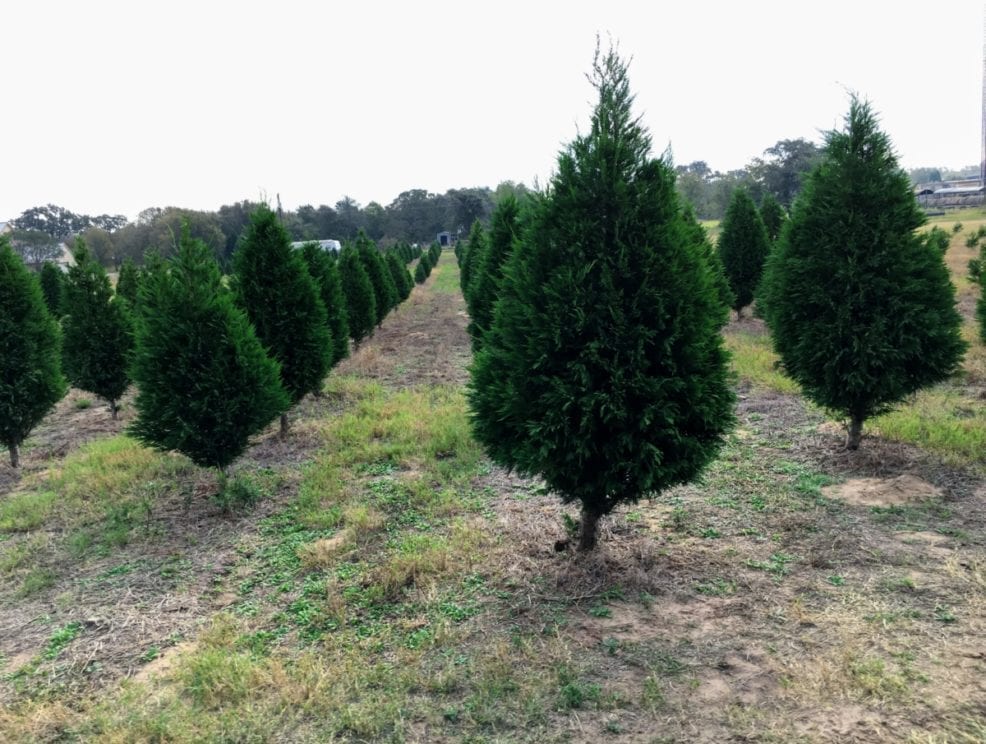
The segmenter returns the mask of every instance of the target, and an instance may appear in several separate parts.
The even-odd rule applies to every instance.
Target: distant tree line
[[[128,258],[140,264],[148,250],[167,258],[175,254],[183,226],[187,226],[189,237],[203,242],[224,268],[228,268],[239,239],[261,203],[246,200],[221,206],[217,211],[204,211],[173,207],[144,209],[132,223],[124,217],[104,215],[93,217],[75,214],[64,208],[51,205],[29,209],[12,222],[11,244],[27,264],[36,266],[59,255],[59,244],[74,236],[82,236],[92,256],[102,265],[118,267]],[[487,222],[497,202],[508,196],[523,198],[530,192],[524,184],[505,181],[492,190],[486,187],[451,189],[442,194],[435,194],[423,189],[413,189],[400,193],[387,207],[373,201],[364,206],[347,196],[333,205],[304,205],[293,211],[282,211],[278,216],[292,241],[324,239],[354,240],[361,230],[371,240],[388,247],[400,240],[429,244],[443,231],[465,235],[475,221]]]

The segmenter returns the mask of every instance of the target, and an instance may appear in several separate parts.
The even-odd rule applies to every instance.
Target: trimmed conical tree
[[[358,234],[355,245],[358,255],[369,278],[374,292],[376,312],[376,325],[381,325],[386,316],[397,304],[397,290],[380,252],[373,241],[368,238],[362,230]]]
[[[486,249],[486,235],[480,222],[476,219],[471,228],[466,248],[464,249],[460,271],[460,285],[463,296],[471,311],[471,292],[473,275]]]
[[[914,198],[907,175],[898,165],[888,136],[880,130],[870,105],[853,97],[844,130],[827,133],[822,163],[810,174],[768,263],[763,282],[765,317],[785,369],[813,402],[849,420],[847,445],[850,450],[859,446],[863,423],[870,417],[886,411],[916,390],[943,380],[956,370],[964,351],[954,292],[941,252],[928,246],[916,229],[926,221]]]
[[[722,223],[717,248],[731,290],[734,296],[732,307],[740,317],[743,308],[751,303],[760,281],[764,263],[771,247],[765,227],[756,206],[743,188],[737,188],[734,192]]]
[[[66,376],[75,387],[93,393],[109,402],[112,418],[117,419],[118,402],[130,383],[128,372],[129,356],[133,346],[133,320],[126,304],[115,300],[109,279],[104,269],[91,255],[82,239],[78,237],[73,255],[75,264],[69,268],[65,288],[63,309],[66,315],[63,321],[63,365]]]
[[[979,257],[969,262],[969,273],[973,283],[978,284],[980,288],[980,295],[976,307],[976,317],[979,324],[979,334],[982,341],[986,344],[986,242],[980,246]],[[971,245],[967,242],[967,246],[972,247],[979,243],[978,237]]]
[[[59,327],[47,309],[39,284],[12,249],[7,239],[0,235],[0,442],[8,449],[11,465],[19,467],[19,447],[34,427],[66,392],[67,386],[61,372]]]
[[[730,288],[718,251],[714,248],[705,230],[699,222],[691,205],[686,203],[683,207],[682,216],[688,233],[694,244],[698,246],[699,251],[706,261],[710,270],[716,292],[722,305],[727,311],[724,320],[728,320],[728,310],[734,304],[735,296]]]
[[[309,242],[302,246],[302,255],[307,265],[309,272],[316,283],[327,315],[328,324],[332,338],[332,353],[330,365],[333,367],[349,355],[349,326],[346,313],[346,302],[336,261],[315,242]]]
[[[426,281],[430,272],[430,266],[428,263],[427,253],[420,258],[420,259],[415,269],[414,278],[415,283],[422,284]]]
[[[392,252],[388,252],[385,256],[385,262],[394,284],[397,292],[397,304],[404,301],[409,295],[412,287],[412,283],[405,267],[396,253]]]
[[[45,303],[52,316],[56,318],[60,317],[63,303],[65,279],[64,272],[55,264],[47,261],[42,264],[40,272],[40,282]]]
[[[786,217],[784,209],[772,194],[768,192],[762,199],[759,212],[767,233],[768,239],[773,243],[778,239]]]
[[[490,227],[485,243],[483,255],[477,261],[471,281],[472,288],[471,292],[470,317],[468,328],[474,352],[481,347],[482,337],[488,329],[492,321],[494,303],[498,295],[504,265],[511,252],[520,232],[520,211],[519,204],[514,196],[508,195],[498,203],[491,216]]]
[[[280,365],[282,383],[293,404],[320,387],[330,368],[333,351],[333,344],[325,309],[316,286],[300,254],[291,249],[289,236],[272,210],[263,204],[253,214],[233,259],[234,269],[231,284],[237,304],[247,313],[262,344]],[[281,415],[281,434],[285,436],[288,426],[287,411]]]
[[[717,453],[734,418],[727,355],[719,332],[725,317],[708,268],[684,225],[669,162],[650,157],[650,138],[632,112],[625,63],[612,51],[595,59],[593,79],[599,98],[588,133],[575,139],[562,153],[546,195],[536,200],[524,237],[507,262],[492,325],[472,366],[468,390],[474,433],[495,462],[526,475],[538,475],[567,502],[580,501],[582,509],[581,549],[594,547],[599,519],[619,505],[694,479]]]
[[[116,287],[116,295],[125,299],[133,306],[136,302],[137,296],[139,277],[139,273],[136,265],[131,258],[127,257],[123,262],[120,269]]]
[[[232,294],[224,287],[220,271],[210,249],[201,241],[192,239],[185,230],[176,256],[169,262],[155,261],[140,283],[136,329],[136,341],[132,371],[138,390],[135,402],[137,417],[129,430],[140,441],[159,450],[181,452],[200,466],[218,468],[224,485],[228,466],[245,450],[250,436],[264,428],[290,406],[290,400],[281,383],[279,365],[267,355],[245,313],[235,305]]]
[[[350,335],[356,348],[367,337],[371,335],[376,324],[376,302],[372,285],[361,260],[355,248],[348,245],[341,250],[338,262],[339,273],[346,303],[346,312]]]

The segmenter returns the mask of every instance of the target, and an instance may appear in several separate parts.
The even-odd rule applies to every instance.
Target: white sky
[[[440,193],[452,188],[547,179],[559,149],[587,120],[593,95],[586,78],[597,32],[611,35],[631,62],[630,83],[658,153],[670,142],[677,164],[703,159],[719,171],[741,167],[781,138],[810,138],[842,122],[849,88],[871,99],[905,166],[964,166],[980,161],[983,4],[969,0],[935,3],[885,0],[636,2],[434,1],[271,2],[95,0],[8,0],[0,13],[0,221],[49,201],[85,214],[122,213],[132,218],[149,205],[215,209],[224,203],[280,193],[284,207],[335,202],[345,194],[386,205],[400,192],[414,187]]]

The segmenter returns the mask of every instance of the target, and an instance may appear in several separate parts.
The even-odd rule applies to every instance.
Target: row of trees
[[[939,244],[915,231],[925,219],[869,105],[853,97],[844,130],[828,133],[795,198],[792,183],[783,200],[771,189],[758,210],[746,189],[733,190],[717,250],[713,250],[689,205],[680,199],[671,162],[650,156],[651,139],[632,112],[626,67],[615,52],[597,52],[592,78],[599,96],[589,132],[565,147],[547,189],[531,201],[509,243],[502,266],[492,238],[476,225],[459,256],[463,291],[474,317],[471,326],[475,351],[468,392],[475,435],[495,462],[524,474],[539,476],[566,501],[582,503],[580,548],[593,548],[599,520],[616,506],[694,479],[716,454],[734,421],[734,398],[721,331],[730,305],[738,311],[756,298],[784,368],[810,399],[848,421],[848,448],[858,448],[864,420],[892,407],[917,389],[940,381],[957,371],[964,351],[955,297]],[[481,288],[491,280],[496,289],[490,317]],[[792,203],[786,220],[781,203]]]
[[[254,433],[280,414],[282,436],[288,431],[287,409],[310,392],[318,392],[328,371],[348,354],[349,338],[358,344],[410,293],[413,284],[405,263],[418,252],[404,243],[383,254],[363,233],[336,258],[310,243],[297,252],[275,213],[263,205],[255,211],[234,258],[234,271],[226,282],[210,248],[183,229],[177,253],[168,260],[153,255],[139,274],[133,265],[122,272],[116,295],[102,266],[93,259],[82,238],[76,243],[75,264],[49,300],[5,239],[0,246],[0,269],[4,282],[0,302],[5,344],[0,372],[5,424],[0,434],[16,467],[20,442],[66,390],[62,371],[72,384],[107,399],[115,418],[117,403],[131,381],[137,384],[135,436],[153,447],[184,452],[197,464],[217,467],[223,475]]]

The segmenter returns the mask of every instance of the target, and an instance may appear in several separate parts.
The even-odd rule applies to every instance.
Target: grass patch
[[[725,343],[732,356],[732,367],[738,376],[756,386],[766,388],[793,395],[800,392],[799,386],[779,369],[779,358],[773,350],[769,337],[764,334],[757,334],[740,331],[733,331],[725,334]]]

